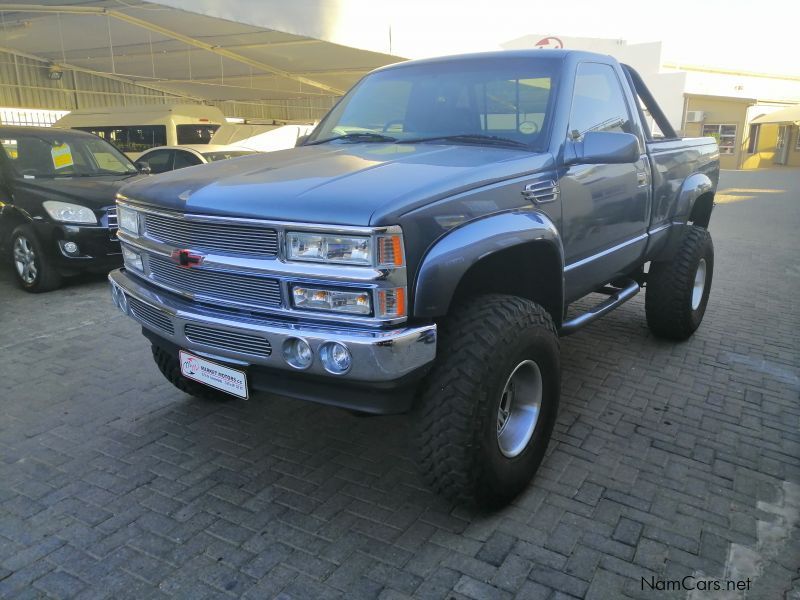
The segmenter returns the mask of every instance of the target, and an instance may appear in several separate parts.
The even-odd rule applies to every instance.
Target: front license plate
[[[238,370],[232,369],[209,360],[195,356],[181,349],[179,353],[179,359],[182,375],[188,378],[233,395],[244,399],[248,399],[248,391],[246,373]]]

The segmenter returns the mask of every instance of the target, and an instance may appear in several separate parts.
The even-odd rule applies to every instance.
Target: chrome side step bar
[[[559,335],[563,337],[574,333],[583,327],[613,310],[632,298],[641,290],[639,283],[631,279],[622,281],[623,287],[618,287],[606,286],[596,292],[606,294],[610,297],[587,311],[563,323],[559,330]]]

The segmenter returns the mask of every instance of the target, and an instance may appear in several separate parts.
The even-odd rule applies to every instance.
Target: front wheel
[[[11,259],[18,284],[26,291],[34,293],[46,292],[59,288],[62,282],[62,276],[52,264],[35,234],[32,227],[28,225],[21,225],[12,232],[10,245]]]
[[[550,316],[541,306],[523,298],[501,295],[485,295],[473,299],[456,310],[440,329],[439,356],[416,409],[414,439],[419,468],[431,488],[452,500],[493,508],[508,503],[527,486],[541,463],[554,426],[560,392],[559,339]]]
[[[706,309],[712,283],[714,262],[714,250],[711,235],[707,230],[696,226],[688,226],[685,231],[679,248],[670,261],[652,262],[647,278],[645,305],[647,323],[651,331],[658,337],[677,340],[684,340],[691,336],[701,323]]]

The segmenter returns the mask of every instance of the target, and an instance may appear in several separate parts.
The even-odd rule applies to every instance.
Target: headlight
[[[140,231],[139,224],[139,215],[138,211],[118,205],[117,211],[118,227],[124,231],[138,236]]]
[[[91,224],[97,224],[97,219],[93,211],[85,206],[57,201],[44,201],[43,206],[50,217],[57,221],[70,223]]]
[[[295,285],[292,289],[292,302],[294,307],[302,309],[327,311],[363,315],[370,315],[372,311],[370,291],[345,291]]]
[[[286,232],[288,260],[338,263],[362,265],[372,265],[372,257],[371,238],[358,236],[343,236],[318,233]]]
[[[122,247],[122,251],[124,263],[127,268],[131,268],[143,272],[143,267],[141,254],[123,245]]]

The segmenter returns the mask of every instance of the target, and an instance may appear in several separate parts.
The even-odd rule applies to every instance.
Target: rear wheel
[[[34,293],[46,292],[59,288],[62,282],[62,276],[51,263],[33,230],[29,225],[22,225],[14,229],[11,237],[10,250],[10,256],[18,284],[26,291]]]
[[[689,226],[685,231],[679,249],[670,261],[652,262],[647,278],[645,305],[647,322],[650,329],[656,336],[676,340],[684,340],[691,336],[701,323],[705,312],[710,292],[713,275],[714,253],[713,243],[709,232],[701,227]]]
[[[185,377],[181,373],[180,366],[178,361],[174,356],[155,345],[151,346],[154,361],[164,377],[177,388],[181,391],[194,397],[210,400],[219,401],[226,401],[231,400],[233,396],[210,387],[193,381]]]
[[[432,488],[451,500],[493,507],[508,503],[527,486],[542,461],[555,421],[560,390],[560,372],[558,338],[551,318],[541,306],[523,298],[500,295],[485,295],[474,299],[457,309],[440,329],[439,356],[421,397],[415,414],[415,445],[421,473]]]

